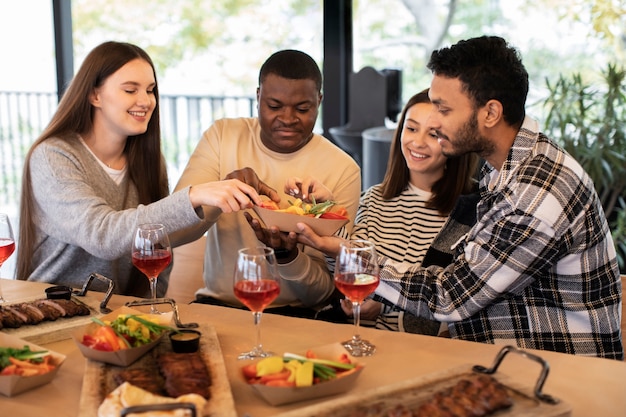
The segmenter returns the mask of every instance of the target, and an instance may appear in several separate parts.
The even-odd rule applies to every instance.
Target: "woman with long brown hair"
[[[149,296],[147,279],[133,268],[130,257],[131,240],[135,229],[140,223],[163,223],[169,234],[188,227],[202,227],[202,205],[218,206],[224,212],[237,211],[261,200],[255,189],[237,180],[219,181],[185,188],[169,196],[166,166],[161,150],[158,86],[153,62],[144,50],[132,44],[119,42],[105,42],[90,52],[63,96],[48,126],[32,146],[26,156],[21,195],[17,278],[80,287],[93,271],[113,279],[116,293]],[[168,272],[159,278],[158,296],[164,295],[168,282]]]

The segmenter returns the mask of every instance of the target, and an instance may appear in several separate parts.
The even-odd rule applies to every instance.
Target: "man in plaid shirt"
[[[476,151],[486,161],[480,185],[482,197],[477,209],[477,223],[456,246],[457,258],[447,268],[435,267],[424,268],[382,260],[381,279],[376,298],[387,300],[414,314],[449,323],[450,337],[473,341],[516,345],[521,348],[549,350],[573,354],[623,359],[621,328],[621,285],[614,246],[605,216],[591,179],[571,156],[539,131],[537,123],[525,115],[525,104],[528,90],[528,75],[516,51],[501,38],[484,36],[459,42],[453,46],[433,52],[427,68],[434,72],[429,95],[435,106],[432,115],[444,154],[450,157]]]

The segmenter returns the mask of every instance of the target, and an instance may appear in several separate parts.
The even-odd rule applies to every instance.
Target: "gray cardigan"
[[[33,220],[36,233],[35,249],[32,254],[33,272],[29,277],[17,277],[22,279],[81,287],[93,271],[115,280],[115,293],[128,294],[131,287],[131,276],[148,281],[142,274],[132,273],[133,269],[130,256],[132,237],[137,226],[142,223],[164,223],[168,234],[184,228],[198,225],[202,220],[189,202],[188,187],[150,205],[139,205],[137,190],[134,184],[126,178],[118,186],[110,177],[77,136],[66,140],[54,139],[47,140],[34,149],[29,165],[35,204]],[[158,282],[158,296],[164,296],[169,280],[169,269],[160,275]],[[97,290],[105,290],[102,285]],[[148,296],[148,293],[135,295]]]

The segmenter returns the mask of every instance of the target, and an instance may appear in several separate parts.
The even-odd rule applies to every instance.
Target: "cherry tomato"
[[[255,363],[243,366],[242,371],[244,376],[247,380],[254,379],[256,378],[256,374],[257,372]]]

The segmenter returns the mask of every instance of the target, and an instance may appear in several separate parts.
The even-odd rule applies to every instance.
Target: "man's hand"
[[[314,178],[308,177],[302,179],[298,177],[288,178],[285,184],[284,191],[287,194],[301,199],[302,200],[311,203],[314,198],[316,202],[330,201],[334,199],[332,192],[323,184]]]
[[[260,195],[264,195],[268,197],[273,201],[280,203],[280,197],[276,190],[271,187],[265,183],[260,179],[256,173],[252,168],[247,167],[237,170],[233,171],[226,176],[225,179],[235,179],[239,180],[248,185],[254,188]]]
[[[249,213],[244,212],[244,215],[252,228],[253,229],[258,240],[267,246],[276,249],[284,249],[289,251],[289,255],[277,259],[279,264],[283,264],[291,262],[298,255],[297,240],[297,234],[294,232],[285,233],[280,231],[276,226],[272,226],[268,229],[263,227],[260,222]]]

